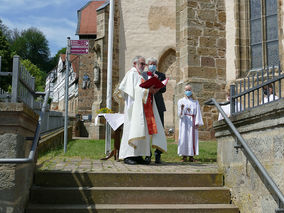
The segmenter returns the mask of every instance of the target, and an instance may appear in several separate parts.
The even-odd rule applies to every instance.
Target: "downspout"
[[[108,33],[108,54],[107,73],[107,92],[106,103],[106,107],[110,109],[112,108],[112,69],[113,49],[113,38],[114,18],[114,0],[110,0],[109,20]],[[109,154],[111,150],[111,129],[109,124],[107,122],[106,126],[105,139],[105,154]]]

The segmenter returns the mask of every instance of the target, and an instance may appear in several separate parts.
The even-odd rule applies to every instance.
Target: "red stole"
[[[146,104],[143,104],[144,110],[145,115],[148,129],[149,135],[158,134],[157,127],[153,111],[152,102],[153,104],[153,95],[149,93],[147,99]],[[143,84],[144,80],[144,79],[141,79]]]

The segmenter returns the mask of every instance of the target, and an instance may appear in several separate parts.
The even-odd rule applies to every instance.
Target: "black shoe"
[[[128,157],[124,159],[124,162],[125,164],[134,165],[138,164],[134,157]]]
[[[138,156],[136,159],[137,163],[140,164],[147,165],[151,162],[149,161],[144,160],[142,156]]]
[[[144,162],[145,160],[146,164],[150,164],[151,162],[151,157],[150,156],[146,156]]]
[[[155,163],[157,164],[161,164],[161,151],[157,150],[155,152]]]
[[[152,163],[151,162],[152,152],[150,150],[150,156],[146,156],[145,159],[145,160],[147,163],[148,164]]]

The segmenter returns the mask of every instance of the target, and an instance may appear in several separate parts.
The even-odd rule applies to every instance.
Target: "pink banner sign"
[[[72,40],[70,41],[71,43],[71,54],[88,54],[89,45],[89,41],[87,40]]]

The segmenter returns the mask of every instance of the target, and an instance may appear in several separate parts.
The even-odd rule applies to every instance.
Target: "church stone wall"
[[[283,179],[284,173],[284,100],[282,100],[255,108],[230,118],[238,130],[260,162],[264,166],[268,173],[283,193],[284,191],[284,183]],[[258,212],[273,213],[277,207],[276,203],[269,192],[266,188],[253,168],[250,162],[249,163],[241,150],[237,153],[234,148],[235,140],[233,137],[224,121],[218,121],[214,123],[214,128],[216,132],[216,136],[218,143],[218,154],[217,159],[218,165],[225,177],[225,186],[231,189],[233,203],[239,208],[241,212],[260,213]]]
[[[204,106],[205,101],[213,97],[221,100],[225,98],[224,88],[226,80],[226,10],[224,0],[192,0],[188,1],[184,0],[177,0],[177,59],[178,75],[177,79],[179,79],[176,97],[183,97],[183,88],[186,83],[190,83],[193,87],[193,90],[197,97],[201,105],[203,118],[204,122],[204,126],[200,128],[199,134],[201,139],[207,139],[214,138],[214,133],[212,130],[212,122],[217,119],[217,112],[213,107]]]
[[[99,71],[96,73],[99,75],[97,83],[93,81],[94,86],[93,90],[94,94],[94,98],[92,100],[92,116],[94,120],[97,115],[96,111],[102,108],[106,107],[107,83],[107,74],[108,40],[108,32],[109,6],[97,11],[97,38],[93,45],[94,55],[92,59],[93,61],[93,67],[97,66]],[[119,33],[120,13],[118,5],[118,1],[116,0],[115,3],[114,27],[113,46],[112,86],[113,95],[115,88],[118,83],[119,75],[119,53],[118,49],[119,45]],[[88,128],[89,134],[89,138],[96,139],[103,139],[105,136],[105,123],[104,118],[100,118],[97,127],[92,122]],[[112,103],[112,110],[115,112],[119,112],[118,105],[113,98]],[[93,68],[93,74],[95,71]]]
[[[123,78],[125,74],[132,66],[131,61],[137,55],[141,55],[147,58],[152,56],[158,58],[168,49],[176,46],[176,8],[175,1],[171,0],[145,0],[141,1],[126,0],[122,1],[119,1],[119,8],[121,16],[120,18],[119,41],[119,60],[120,80]]]

